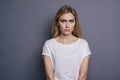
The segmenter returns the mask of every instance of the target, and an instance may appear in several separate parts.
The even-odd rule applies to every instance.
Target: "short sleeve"
[[[47,41],[46,41],[43,46],[42,55],[45,55],[50,56],[50,49]]]
[[[91,53],[91,52],[87,41],[85,39],[84,42],[83,47],[82,60],[87,56],[92,54]]]

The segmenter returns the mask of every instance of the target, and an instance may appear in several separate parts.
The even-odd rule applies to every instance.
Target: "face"
[[[75,22],[75,18],[73,14],[72,13],[68,13],[66,14],[65,14],[61,16],[60,17],[58,23],[61,33],[61,34],[66,35],[72,35],[73,29],[74,31]]]

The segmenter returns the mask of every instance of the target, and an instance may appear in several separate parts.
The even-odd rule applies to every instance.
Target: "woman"
[[[89,58],[91,53],[87,42],[85,39],[81,38],[81,32],[78,20],[78,17],[76,12],[75,9],[67,5],[65,5],[61,7],[56,14],[55,18],[54,16],[54,21],[52,26],[53,38],[48,40],[44,43],[42,55],[43,55],[43,57],[45,68],[47,80],[86,80],[87,76],[88,66]]]

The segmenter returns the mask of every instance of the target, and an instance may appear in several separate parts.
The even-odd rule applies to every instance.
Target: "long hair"
[[[82,36],[82,34],[80,26],[78,19],[78,17],[77,13],[75,9],[67,5],[65,5],[61,7],[57,12],[54,18],[54,20],[52,26],[52,34],[54,38],[60,35],[61,32],[58,26],[58,22],[60,17],[65,14],[68,13],[72,13],[75,18],[75,24],[74,29],[72,33],[74,36],[81,38]]]

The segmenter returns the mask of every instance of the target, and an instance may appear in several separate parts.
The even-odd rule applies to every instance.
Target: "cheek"
[[[71,27],[71,32],[74,31],[74,27]]]
[[[59,27],[60,29],[64,29],[65,28],[65,24],[59,23]]]
[[[76,24],[71,24],[71,29],[74,29],[75,25]]]
[[[74,28],[75,25],[75,22],[71,24]]]

